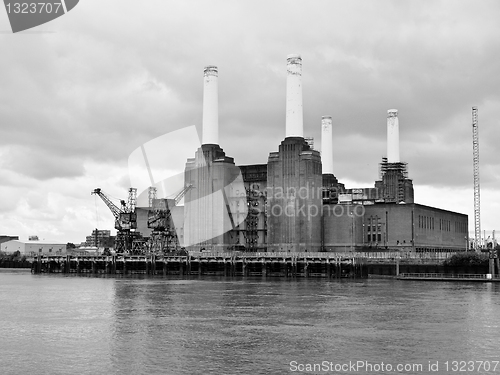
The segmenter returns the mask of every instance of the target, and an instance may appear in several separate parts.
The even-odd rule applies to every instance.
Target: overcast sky
[[[48,240],[80,243],[95,227],[114,230],[112,216],[101,200],[89,193],[98,186],[114,197],[126,198],[130,182],[127,163],[130,154],[144,143],[171,131],[202,123],[203,67],[211,64],[219,67],[219,102],[220,146],[239,164],[266,163],[270,152],[276,151],[285,134],[286,56],[294,52],[303,56],[304,135],[313,137],[319,150],[321,115],[331,115],[334,122],[334,174],[349,187],[371,187],[378,176],[378,164],[386,153],[386,110],[399,109],[401,160],[408,162],[410,178],[414,180],[415,202],[469,214],[469,231],[473,231],[473,188],[471,106],[479,106],[482,229],[500,231],[500,159],[500,3],[496,1],[249,1],[83,0],[69,14],[29,31],[12,35],[6,12],[0,8],[0,234],[17,235],[23,240],[32,234]]]

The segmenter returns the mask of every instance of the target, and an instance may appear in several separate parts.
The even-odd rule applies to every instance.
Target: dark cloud
[[[88,179],[94,173],[83,165],[109,165],[117,176],[104,182],[117,184],[117,190],[126,192],[127,178],[123,173],[130,153],[145,142],[179,128],[201,124],[203,66],[213,64],[219,66],[220,142],[227,154],[234,157],[237,164],[265,163],[270,152],[277,150],[285,130],[286,54],[299,52],[303,58],[304,116],[305,134],[314,137],[319,148],[321,115],[332,115],[334,124],[335,172],[339,178],[371,185],[378,176],[378,164],[385,151],[387,108],[399,109],[402,160],[407,161],[415,185],[464,188],[471,187],[472,155],[471,107],[476,104],[480,110],[481,166],[483,187],[500,189],[498,150],[500,137],[499,72],[500,28],[498,24],[499,4],[494,1],[438,1],[423,4],[419,1],[317,1],[313,2],[265,1],[150,1],[139,4],[115,1],[100,2],[98,9],[92,2],[82,3],[69,14],[47,25],[55,34],[0,35],[3,48],[0,63],[0,150],[11,150],[11,157],[3,161],[2,168],[39,181],[48,181],[55,178]],[[101,181],[86,182],[86,186],[100,185]],[[8,29],[5,17],[0,26]],[[9,186],[15,184],[10,175]]]
[[[69,155],[61,156],[58,153],[42,152],[38,149],[32,149],[24,147],[11,147],[5,161],[6,168],[19,174],[38,180],[44,180],[63,177],[70,178],[82,175],[84,169],[82,160],[73,158]]]

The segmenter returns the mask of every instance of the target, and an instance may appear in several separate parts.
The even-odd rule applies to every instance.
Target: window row
[[[422,215],[418,215],[418,227],[424,229],[428,229],[433,230],[437,229],[441,231],[451,232],[453,227],[454,232],[459,233],[467,233],[467,222],[453,222],[453,224],[451,220],[440,219],[435,222],[435,218],[433,217]]]
[[[419,215],[418,218],[419,219],[418,222],[419,228],[428,229],[432,229],[433,231],[435,227],[434,224],[434,217],[427,216],[423,215]]]
[[[368,234],[367,237],[367,242],[381,242],[382,238],[380,233],[376,234]]]

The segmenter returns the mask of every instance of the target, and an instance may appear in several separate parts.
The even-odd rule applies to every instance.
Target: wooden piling
[[[184,275],[184,263],[182,259],[179,259],[179,275]]]
[[[247,276],[247,270],[248,272],[247,267],[246,260],[244,257],[242,260],[242,270],[243,276]]]
[[[163,274],[165,276],[169,274],[189,275],[194,274],[202,275],[211,274],[230,276],[240,275],[245,276],[251,275],[293,277],[301,276],[308,277],[320,276],[329,278],[354,277],[364,277],[366,259],[342,256],[322,256],[305,254],[287,255],[242,255],[198,256],[183,256],[163,257],[159,258],[153,255],[129,256],[122,254],[110,256],[83,256],[79,255],[53,256],[43,257],[39,255],[35,257],[32,266],[32,273],[69,273],[73,272],[98,274],[102,272],[109,274],[121,273],[125,275],[132,273],[145,273],[149,275]],[[398,260],[394,266],[398,267]],[[196,262],[198,267],[192,265]],[[396,273],[402,271],[397,269]]]

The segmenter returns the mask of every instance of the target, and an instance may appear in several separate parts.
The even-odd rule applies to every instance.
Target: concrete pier
[[[161,257],[153,255],[129,256],[120,255],[110,256],[48,256],[36,257],[32,265],[32,273],[97,274],[121,274],[174,275],[256,276],[269,277],[313,277],[336,278],[356,278],[367,277],[366,268],[363,261],[348,255],[321,253],[312,254],[302,253],[293,254],[287,253],[275,253],[245,254],[235,255],[230,253],[214,254],[198,254],[183,256],[167,256]]]
[[[118,274],[176,275],[187,276],[194,275],[238,276],[284,277],[289,278],[299,277],[346,278],[363,278],[369,275],[407,279],[409,274],[482,275],[493,274],[492,279],[500,278],[491,272],[487,266],[446,266],[443,262],[452,254],[428,253],[375,252],[350,252],[340,253],[310,252],[296,253],[288,252],[224,253],[190,252],[189,255],[158,256],[153,254],[136,256],[122,255],[104,256],[60,255],[35,257],[31,263],[32,273],[103,274],[113,275]]]

